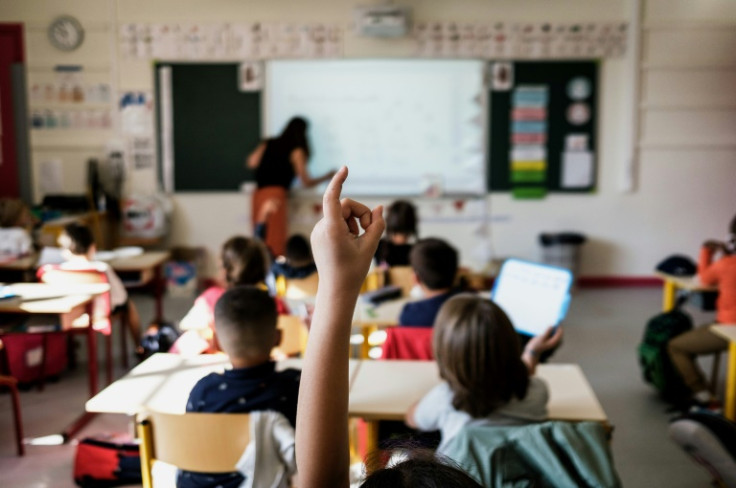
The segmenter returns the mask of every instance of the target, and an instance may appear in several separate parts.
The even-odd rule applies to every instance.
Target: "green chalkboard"
[[[174,189],[178,192],[193,191],[238,191],[242,182],[253,179],[253,174],[245,166],[245,160],[261,139],[261,92],[240,92],[238,85],[238,63],[199,64],[181,63],[159,63],[155,65],[157,116],[159,127],[161,123],[161,97],[159,83],[159,67],[171,66],[171,100],[173,108]],[[160,167],[161,167],[161,150],[158,150]],[[159,134],[159,149],[161,148],[161,130]]]
[[[546,147],[547,157],[547,166],[543,181],[530,185],[536,188],[542,187],[551,192],[589,193],[595,189],[597,136],[596,127],[598,100],[598,63],[594,61],[568,62],[513,62],[513,87],[509,90],[493,90],[489,91],[488,157],[487,186],[490,191],[508,191],[525,187],[523,182],[516,185],[511,181],[510,158],[510,151],[514,146],[511,141],[512,131],[512,100],[514,89],[524,86],[546,86],[548,91]],[[583,187],[563,188],[561,184],[562,154],[566,149],[566,137],[572,134],[583,134],[587,136],[587,150],[593,154],[593,173],[592,184]],[[588,79],[590,93],[583,100],[571,98],[569,90],[569,85],[572,79]],[[586,123],[571,123],[569,112],[570,106],[578,101],[588,106],[590,116]]]

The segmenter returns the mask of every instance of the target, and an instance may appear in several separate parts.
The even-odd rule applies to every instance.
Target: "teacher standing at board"
[[[269,208],[277,208],[267,216],[265,241],[274,256],[283,255],[287,238],[287,195],[295,177],[298,177],[303,187],[308,188],[330,180],[336,171],[332,171],[320,177],[312,178],[307,169],[310,151],[306,133],[308,125],[306,120],[300,117],[294,117],[288,123],[280,135],[261,142],[247,159],[247,167],[254,170],[257,189],[253,196],[252,209],[253,222],[255,226],[266,203],[271,202]]]

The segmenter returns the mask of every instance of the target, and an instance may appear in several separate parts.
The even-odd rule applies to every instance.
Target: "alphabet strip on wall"
[[[421,22],[414,25],[413,35],[416,43],[416,55],[420,57],[503,59],[589,59],[621,57],[625,54],[628,24],[623,22],[553,23],[549,22],[531,23],[496,22],[492,23],[463,23],[447,21]]]

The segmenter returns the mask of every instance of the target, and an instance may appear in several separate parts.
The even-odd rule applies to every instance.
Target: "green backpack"
[[[665,400],[674,403],[679,403],[688,397],[690,393],[670,359],[667,349],[668,342],[675,337],[693,328],[691,317],[677,306],[671,311],[662,313],[650,319],[646,327],[642,341],[638,347],[639,362],[641,366],[644,380],[654,386]]]

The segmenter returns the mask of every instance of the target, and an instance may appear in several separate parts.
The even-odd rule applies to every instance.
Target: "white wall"
[[[483,262],[475,256],[479,243],[491,245],[495,256],[538,257],[536,237],[540,231],[577,230],[591,237],[583,252],[582,274],[590,276],[648,276],[659,259],[676,252],[694,254],[704,237],[724,237],[727,224],[736,209],[736,145],[731,137],[736,126],[736,106],[732,88],[735,74],[736,33],[736,2],[728,0],[645,0],[644,26],[660,26],[643,30],[642,91],[640,164],[635,192],[621,193],[618,185],[627,160],[625,131],[632,106],[640,105],[626,94],[626,82],[633,74],[623,58],[602,62],[599,130],[598,191],[591,195],[551,195],[540,201],[518,201],[504,194],[493,194],[484,200],[490,226],[489,238],[482,238],[478,221],[430,222],[442,204],[420,202],[421,214],[426,217],[420,233],[448,237],[461,249],[464,262],[479,268]],[[65,0],[0,0],[0,21],[25,22],[29,83],[48,77],[54,64],[82,64],[89,80],[108,79],[121,90],[153,90],[151,65],[149,61],[118,60],[115,38],[118,23],[138,21],[220,22],[227,21],[325,21],[350,26],[354,3],[341,0],[307,0],[292,3],[285,0],[156,0]],[[415,0],[398,2],[412,6],[415,20],[495,21],[625,21],[630,14],[632,0]],[[175,216],[170,243],[207,246],[214,256],[220,244],[231,234],[249,232],[249,203],[246,195],[234,193],[174,194]],[[34,134],[32,156],[35,170],[43,158],[60,157],[64,163],[64,182],[69,191],[83,191],[84,161],[91,156],[101,156],[107,139],[115,136],[114,130],[94,133]],[[45,39],[45,26],[59,14],[75,15],[87,29],[86,42],[74,53],[59,53]],[[344,57],[409,57],[413,51],[412,43],[405,40],[375,40],[359,38],[347,31],[344,42]],[[317,199],[298,197],[293,202],[293,229],[307,231],[316,217],[312,209]],[[155,175],[151,170],[131,174],[130,189],[143,192],[155,190]],[[657,64],[681,66],[706,63],[710,69],[661,69],[648,67]],[[693,23],[725,23],[730,29],[692,29]],[[727,109],[711,107],[725,103]]]

